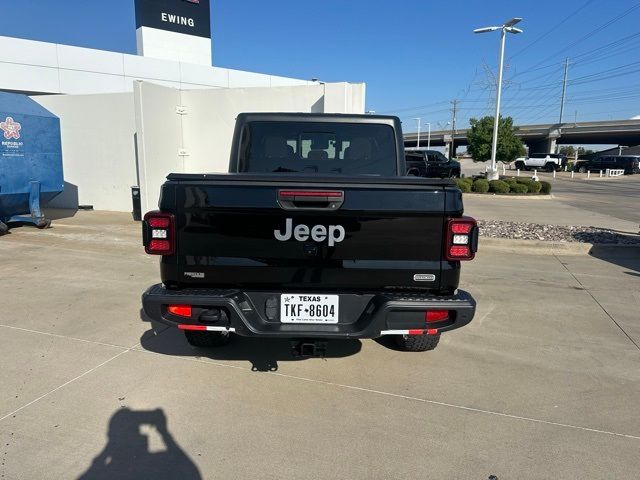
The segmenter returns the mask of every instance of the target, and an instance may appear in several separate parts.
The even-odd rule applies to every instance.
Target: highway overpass
[[[631,146],[640,144],[640,119],[634,120],[616,120],[555,124],[522,125],[517,127],[516,135],[520,137],[529,148],[530,152],[554,152],[557,144],[611,144]],[[451,130],[431,131],[431,146],[449,146],[452,134]],[[456,130],[454,138],[456,147],[468,144],[467,135],[467,129]],[[405,147],[417,147],[417,132],[404,134],[404,141]],[[421,132],[420,139],[420,147],[427,147],[427,132]]]

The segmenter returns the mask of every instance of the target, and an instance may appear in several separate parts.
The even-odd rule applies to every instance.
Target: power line
[[[546,57],[531,68],[534,68],[542,64],[547,60],[556,56],[564,52],[583,41],[586,39],[590,38],[595,34],[603,30],[614,23],[640,7],[640,2],[639,2],[615,17],[596,28],[578,39],[567,45],[561,49],[550,55]]]
[[[640,36],[640,32],[636,32],[636,33],[626,36],[604,45],[581,53],[576,55],[572,57],[576,63],[580,62],[581,57],[589,56],[589,59],[593,58],[593,54],[602,50],[605,50],[608,54],[611,48],[624,44],[625,42],[637,37]]]
[[[583,5],[573,12],[564,18],[559,22],[544,33],[509,57],[509,61],[510,60],[522,53],[556,30],[560,26],[568,20],[576,15],[581,11],[587,7],[594,0],[587,0]]]

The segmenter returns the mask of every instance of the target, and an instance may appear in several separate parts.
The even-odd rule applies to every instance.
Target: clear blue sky
[[[493,94],[491,76],[497,65],[499,32],[473,35],[473,28],[495,24],[515,16],[523,17],[523,35],[508,35],[503,114],[514,116],[516,123],[535,123],[558,120],[564,56],[574,62],[570,67],[565,121],[583,120],[628,118],[640,114],[640,2],[629,0],[516,1],[508,0],[460,1],[390,0],[328,0],[311,2],[300,0],[212,0],[213,61],[219,66],[307,79],[314,77],[327,81],[367,82],[367,110],[400,115],[407,131],[414,129],[413,117],[420,116],[435,129],[450,119],[450,99],[461,99],[458,123],[466,126],[469,117],[491,114]],[[135,54],[135,27],[133,0],[90,1],[86,0],[3,0],[0,34]]]

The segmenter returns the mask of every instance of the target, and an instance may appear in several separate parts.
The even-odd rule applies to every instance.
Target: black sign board
[[[209,38],[211,37],[210,22],[210,0],[135,0],[136,22],[136,29],[144,26],[169,31]]]

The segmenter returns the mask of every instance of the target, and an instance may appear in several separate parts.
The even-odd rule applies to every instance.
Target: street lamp
[[[431,130],[431,123],[429,122],[427,122],[428,128],[428,142],[427,149],[430,149]]]
[[[418,149],[420,146],[420,142],[421,124],[421,118],[415,117],[417,118],[412,118],[417,121],[418,125],[417,136],[417,145]]]
[[[513,27],[523,19],[517,17],[509,20],[500,26],[492,26],[475,29],[473,33],[483,33],[501,30],[501,42],[499,59],[498,80],[496,98],[496,104],[492,144],[491,161],[491,170],[487,174],[487,178],[491,180],[499,178],[496,165],[496,157],[498,136],[498,132],[500,109],[501,92],[502,84],[504,55],[506,32],[515,34],[522,33],[521,29]]]

